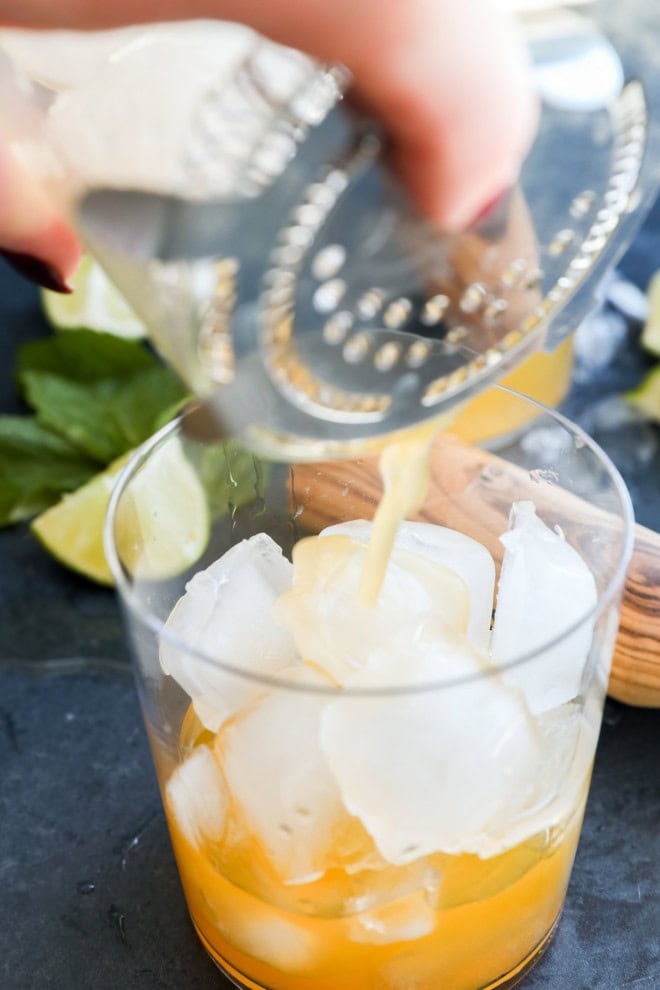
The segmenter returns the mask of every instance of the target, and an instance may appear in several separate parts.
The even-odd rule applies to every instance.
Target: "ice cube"
[[[339,534],[304,539],[293,548],[294,582],[292,590],[281,598],[276,607],[276,615],[292,633],[301,656],[323,670],[339,684],[362,666],[370,652],[387,643],[403,628],[412,636],[420,617],[428,613],[438,615],[451,628],[463,631],[467,625],[468,593],[464,582],[455,572],[436,562],[404,549],[394,549],[377,602],[374,607],[360,605],[358,593],[366,546],[348,536]]]
[[[160,661],[164,671],[172,676],[193,700],[197,715],[207,729],[215,733],[226,718],[265,690],[263,684],[230,672],[218,664],[225,663],[251,674],[274,675],[297,659],[295,644],[290,634],[274,618],[273,607],[277,598],[291,586],[293,569],[277,544],[265,534],[261,533],[239,543],[203,571],[199,572],[188,582],[185,593],[176,604],[165,625],[165,632],[160,642]],[[182,649],[168,639],[168,633],[190,648],[220,661],[216,665]]]
[[[593,620],[588,617],[597,600],[596,585],[592,574],[582,558],[560,533],[549,528],[537,515],[532,501],[515,502],[511,511],[511,528],[500,538],[505,547],[497,593],[497,602],[491,641],[491,657],[498,666],[539,649],[582,620],[580,626],[555,645],[540,651],[534,659],[511,668],[506,674],[507,680],[521,688],[531,712],[536,714],[563,704],[579,694],[582,676],[592,640]]]
[[[595,752],[597,733],[577,704],[570,702],[539,715],[534,721],[539,735],[539,769],[531,789],[513,796],[512,801],[502,814],[490,823],[488,834],[483,837],[479,854],[484,857],[494,856],[532,837],[559,827],[564,827],[577,815],[582,813]]]
[[[279,916],[273,911],[257,911],[254,907],[239,919],[234,919],[225,926],[229,940],[243,952],[281,971],[291,973],[305,973],[317,962],[320,946],[313,933],[304,925]]]
[[[479,649],[486,651],[489,643],[495,579],[495,566],[491,555],[485,547],[477,541],[460,532],[434,524],[403,521],[397,531],[395,545],[397,549],[406,550],[438,563],[456,572],[466,584],[469,596],[469,616],[467,628],[468,639]],[[344,534],[365,545],[371,537],[373,524],[366,520],[354,520],[330,526],[321,532],[321,536]]]
[[[408,896],[377,909],[352,916],[349,923],[349,938],[355,942],[379,945],[391,944],[396,942],[411,941],[425,936],[431,933],[435,926],[437,916],[428,903],[425,891],[420,890]]]
[[[166,802],[178,828],[189,843],[196,847],[205,839],[217,841],[221,838],[225,827],[228,804],[226,790],[220,771],[210,748],[202,745],[196,748],[192,753],[171,775],[166,786]]]
[[[215,750],[234,804],[249,834],[257,839],[282,882],[293,884],[309,883],[324,874],[336,835],[350,822],[334,779],[327,766],[319,745],[320,714],[327,703],[327,696],[290,689],[272,691],[235,716],[216,737]],[[321,674],[307,669],[295,668],[285,675],[299,687],[306,683],[330,684]]]
[[[369,657],[366,665],[347,680],[347,688],[364,690],[401,686],[400,693],[331,700],[321,718],[321,747],[338,784],[346,809],[361,820],[384,858],[396,866],[437,851],[449,853],[478,852],[492,822],[502,816],[513,799],[531,792],[538,768],[539,738],[521,699],[470,645],[464,636],[450,632],[441,622],[424,620],[412,641],[406,633]],[[473,678],[466,682],[427,687],[450,678]]]

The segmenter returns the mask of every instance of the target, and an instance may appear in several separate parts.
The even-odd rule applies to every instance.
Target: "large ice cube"
[[[205,570],[197,573],[187,584],[185,593],[176,604],[165,625],[165,633],[160,642],[160,662],[165,672],[171,675],[192,698],[198,716],[207,729],[215,732],[228,716],[265,690],[262,684],[226,670],[174,645],[166,636],[170,633],[190,648],[249,673],[271,676],[297,660],[295,645],[290,633],[274,619],[273,607],[277,598],[291,586],[292,566],[272,539],[262,532],[236,545]]]
[[[387,644],[404,628],[411,638],[422,615],[436,614],[451,628],[463,631],[467,625],[468,593],[464,582],[455,572],[438,563],[406,550],[394,548],[376,606],[362,606],[357,598],[366,548],[364,544],[342,534],[307,538],[298,543],[293,551],[294,571],[294,586],[276,605],[276,615],[293,634],[300,656],[327,672],[336,682],[341,683],[364,664],[371,651]]]
[[[469,596],[469,616],[467,628],[468,639],[479,649],[486,651],[489,643],[495,579],[495,566],[491,554],[482,544],[463,533],[434,524],[404,521],[398,528],[395,543],[397,549],[410,551],[453,570],[465,582]],[[373,527],[372,522],[365,520],[355,520],[330,526],[321,532],[321,536],[344,534],[361,543],[366,543],[370,540]]]
[[[522,700],[460,635],[450,633],[441,622],[425,620],[412,641],[405,634],[369,657],[368,664],[346,681],[349,688],[365,691],[398,685],[412,689],[393,694],[331,700],[321,719],[321,747],[339,786],[346,808],[360,819],[384,857],[396,866],[437,851],[450,853],[479,852],[492,822],[501,820],[511,802],[532,791],[538,767],[539,739]],[[423,687],[453,677],[473,680],[435,689]]]
[[[228,802],[225,785],[211,749],[206,746],[199,746],[192,753],[171,775],[166,786],[166,801],[178,828],[192,846],[197,846],[205,839],[218,842],[221,838],[226,824]]]
[[[582,676],[592,640],[593,624],[589,614],[596,604],[597,594],[594,578],[583,559],[558,531],[553,531],[537,516],[533,502],[521,501],[512,506],[509,530],[500,537],[505,548],[497,594],[496,610],[491,641],[491,657],[498,666],[538,649],[581,620],[585,620],[578,628],[555,645],[541,651],[533,660],[511,668],[506,674],[507,680],[521,688],[532,713],[539,713],[568,701],[579,694]]]
[[[216,737],[215,752],[224,774],[233,802],[248,832],[258,840],[281,880],[291,884],[312,882],[325,872],[335,839],[350,822],[334,779],[327,766],[319,745],[320,714],[327,703],[327,696],[291,689],[283,689],[269,693],[235,716]],[[286,671],[287,678],[301,687],[304,683],[329,684],[327,678],[306,668]]]

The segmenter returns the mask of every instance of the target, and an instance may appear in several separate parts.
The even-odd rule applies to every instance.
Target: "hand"
[[[467,228],[513,185],[534,131],[536,111],[528,76],[526,53],[512,20],[493,0],[309,0],[145,0],[117,0],[111,5],[87,0],[0,0],[0,24],[36,27],[105,28],[126,23],[203,17],[242,21],[278,42],[297,47],[321,59],[345,63],[355,75],[354,99],[381,121],[390,138],[392,163],[425,214],[449,231]],[[7,152],[0,149],[2,178],[0,198],[0,244],[15,254],[9,259],[30,266],[53,286],[66,291],[66,281],[77,264],[78,250],[72,234],[55,216],[35,184],[22,176]]]

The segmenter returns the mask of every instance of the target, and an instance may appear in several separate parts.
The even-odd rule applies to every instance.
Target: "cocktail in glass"
[[[517,444],[493,456],[449,430],[436,437],[431,451],[429,491],[421,511],[401,526],[376,605],[361,604],[359,578],[381,488],[376,459],[293,465],[269,464],[232,444],[203,446],[187,439],[180,424],[169,425],[134,458],[115,490],[106,530],[107,548],[133,645],[137,683],[182,883],[195,928],[212,959],[240,986],[282,990],[337,987],[475,990],[515,984],[543,950],[558,923],[580,832],[618,619],[618,604],[631,547],[631,509],[624,485],[606,457],[586,436],[561,417],[505,389],[499,394],[510,415],[534,414],[534,424]]]

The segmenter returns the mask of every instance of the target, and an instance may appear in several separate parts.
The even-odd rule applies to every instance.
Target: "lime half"
[[[58,329],[76,329],[82,327],[111,334],[127,339],[138,339],[147,336],[145,327],[101,268],[89,256],[85,256],[71,280],[72,294],[62,294],[42,289],[42,302],[45,314],[51,324]]]

